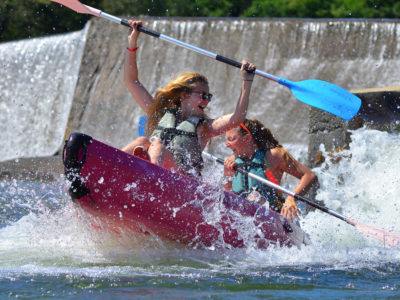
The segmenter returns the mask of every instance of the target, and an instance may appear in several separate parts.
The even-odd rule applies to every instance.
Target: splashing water
[[[154,288],[158,287],[169,295],[169,286],[180,287],[173,292],[187,298],[194,289],[209,289],[212,295],[225,295],[228,290],[240,290],[257,295],[271,296],[270,290],[274,285],[282,297],[288,296],[289,290],[299,296],[309,294],[307,286],[315,288],[325,287],[325,294],[345,297],[350,290],[384,291],[391,295],[398,290],[398,272],[400,264],[400,252],[362,234],[346,223],[319,211],[311,212],[301,220],[302,228],[311,235],[312,245],[300,248],[270,248],[266,251],[251,247],[244,249],[192,249],[154,240],[153,244],[136,240],[136,247],[129,247],[132,237],[113,239],[110,235],[96,233],[81,216],[67,196],[63,183],[27,183],[14,181],[0,183],[2,208],[0,234],[0,286],[6,287],[11,280],[18,286],[28,287],[29,294],[11,288],[15,294],[40,296],[44,294],[43,290],[32,288],[29,282],[33,280],[41,281],[43,276],[61,287],[47,289],[59,297],[66,290],[73,294],[84,295],[89,291],[103,295],[112,287],[121,292],[127,285],[132,292],[141,289],[160,295]],[[396,171],[400,166],[397,156],[400,146],[398,135],[365,129],[352,132],[351,148],[334,155],[342,157],[337,164],[330,159],[314,171],[318,174],[321,187],[317,195],[317,200],[323,200],[326,206],[364,223],[400,232],[398,217],[399,193],[398,188],[399,176]],[[218,212],[205,212],[209,220],[218,216]],[[385,276],[385,284],[379,284],[381,276]],[[249,229],[244,221],[242,230]],[[74,281],[78,286],[67,284]]]
[[[350,145],[350,150],[346,150],[332,154],[324,152],[326,157],[335,156],[325,161],[322,166],[314,170],[318,176],[321,187],[317,195],[316,199],[324,202],[326,206],[352,219],[366,224],[391,230],[400,233],[400,222],[398,218],[400,202],[399,198],[400,192],[398,188],[400,177],[397,171],[400,166],[400,159],[398,155],[400,148],[400,141],[398,135],[363,128],[352,132],[352,141]],[[323,212],[316,211],[306,216],[303,227],[310,231],[312,236],[323,234],[323,238],[315,240],[315,243],[320,245],[341,248],[360,248],[376,246],[383,246],[379,242],[361,235],[355,229],[343,222],[327,216]]]
[[[396,231],[400,231],[400,223],[397,219],[399,202],[398,198],[399,194],[397,187],[399,180],[396,170],[400,167],[400,161],[396,156],[400,148],[400,144],[397,134],[392,134],[372,130],[362,129],[353,132],[351,148],[334,155],[342,157],[338,164],[329,159],[320,167],[314,170],[318,175],[321,187],[316,198],[317,200],[324,201],[326,206],[363,223]],[[77,246],[71,244],[72,235],[78,242],[81,235],[83,244],[87,243],[88,228],[79,223],[81,221],[68,198],[60,183],[50,187],[46,184],[32,184],[14,181],[8,184],[3,182],[1,188],[6,192],[2,192],[3,211],[1,227],[2,247],[4,252],[10,244],[17,242],[11,237],[19,237],[17,245],[22,245],[25,238],[30,242],[21,247],[33,251],[30,243],[36,243],[37,252],[42,252],[44,245],[51,245],[48,249],[57,248],[54,253],[63,249],[72,249]],[[339,252],[350,249],[354,250],[371,247],[381,248],[385,246],[360,234],[351,226],[320,211],[315,211],[310,213],[302,219],[302,227],[310,234],[313,244],[309,249],[296,250],[292,249],[277,249],[273,251],[267,251],[269,256],[276,252],[279,257],[286,252],[309,253],[310,249],[318,250],[326,247]],[[218,220],[219,212],[209,211],[204,207],[206,219],[210,221],[214,219]],[[260,250],[252,249],[253,253],[258,253],[262,256],[266,254]],[[297,263],[303,263],[301,255],[297,255]],[[8,237],[12,241],[5,242]],[[82,233],[80,228],[86,228]],[[336,258],[337,253],[331,257]],[[222,209],[217,204],[218,210]],[[294,259],[289,254],[290,260]]]

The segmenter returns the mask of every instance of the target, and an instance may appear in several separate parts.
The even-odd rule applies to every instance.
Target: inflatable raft
[[[272,244],[282,246],[301,246],[309,243],[309,238],[296,222],[290,222],[274,212],[223,189],[168,170],[98,141],[87,135],[80,133],[72,133],[64,145],[63,159],[69,195],[75,204],[85,213],[85,217],[97,221],[91,223],[102,224],[101,228],[105,228],[113,232],[123,232],[129,235],[141,236],[146,235],[156,236],[165,241],[174,242],[192,247],[212,247],[239,248],[253,246],[265,248]]]

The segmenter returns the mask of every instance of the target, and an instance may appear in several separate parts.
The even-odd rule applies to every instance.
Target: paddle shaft
[[[236,166],[235,171],[239,172],[257,181],[266,185],[283,193],[293,197],[297,200],[301,201],[315,208],[323,211],[344,221],[354,226],[354,224],[348,221],[348,219],[342,215],[328,208],[318,204],[307,198],[295,193],[280,186],[266,179],[247,171],[240,167]],[[224,164],[224,160],[206,152],[203,152],[203,155],[221,164]]]
[[[141,32],[148,35],[158,38],[179,46],[183,47],[219,61],[230,65],[239,68],[243,65],[239,62],[203,49],[198,47],[181,41],[165,35],[155,31],[142,26],[137,26],[136,29]],[[99,16],[128,27],[131,27],[130,23],[127,20],[116,17],[103,12],[101,12]],[[278,82],[280,78],[276,76],[270,74],[256,69],[255,74],[273,81]]]

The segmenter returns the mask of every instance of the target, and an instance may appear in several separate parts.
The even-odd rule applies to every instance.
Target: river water
[[[79,298],[101,299],[162,298],[184,299],[207,298],[221,299],[258,298],[262,297],[296,299],[322,298],[326,299],[398,297],[400,287],[400,250],[391,248],[361,234],[351,226],[320,211],[310,213],[301,219],[301,225],[310,236],[312,244],[302,248],[271,248],[266,251],[257,249],[219,250],[197,250],[172,247],[167,244],[159,244],[155,247],[144,244],[131,245],[127,247],[104,235],[95,234],[86,225],[67,196],[63,182],[48,183],[15,181],[0,183],[1,218],[0,223],[0,297],[37,298],[41,297],[74,299]],[[353,140],[350,150],[340,153],[342,158],[338,164],[327,160],[320,168],[313,170],[318,174],[321,186],[317,196],[317,200],[324,200],[326,206],[365,224],[400,232],[399,208],[400,204],[399,175],[397,171],[400,167],[400,140],[398,135],[363,128],[353,132]]]

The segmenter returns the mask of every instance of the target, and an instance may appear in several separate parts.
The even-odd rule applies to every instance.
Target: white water
[[[204,263],[214,270],[220,270],[232,265],[240,271],[248,268],[281,265],[327,265],[337,269],[344,264],[359,267],[369,267],[383,263],[400,262],[400,249],[392,249],[375,240],[362,235],[355,228],[336,218],[319,211],[312,212],[301,219],[302,228],[311,236],[312,245],[300,249],[294,248],[272,248],[267,251],[253,248],[221,251],[180,249],[163,243],[155,246],[138,245],[130,248],[104,236],[100,238],[79,219],[67,196],[54,195],[53,201],[58,203],[59,209],[49,210],[36,192],[28,190],[29,197],[23,201],[10,199],[9,207],[23,204],[32,212],[18,220],[0,229],[0,265],[6,267],[3,271],[12,272],[13,268],[32,273],[63,273],[66,267],[74,267],[74,271],[99,276],[103,273],[123,273],[127,271],[123,269],[101,268],[75,269],[81,265],[129,262],[138,266],[135,272],[151,273],[151,269],[141,270],[141,266],[148,264],[156,264],[171,257],[181,257]],[[317,200],[324,200],[326,206],[365,224],[400,232],[400,219],[398,218],[400,206],[400,176],[397,170],[400,168],[400,135],[364,129],[353,132],[351,148],[338,154],[343,157],[338,164],[334,164],[328,160],[321,167],[314,170],[318,175],[321,187],[317,196]],[[18,189],[18,182],[14,182],[14,196],[23,194]],[[62,189],[62,183],[56,183],[56,189]]]
[[[326,206],[348,217],[366,224],[395,231],[400,233],[400,221],[399,217],[400,209],[400,175],[398,171],[400,167],[400,139],[398,134],[391,134],[379,131],[362,129],[353,132],[350,151],[343,151],[337,155],[343,157],[338,164],[333,163],[328,159],[320,168],[313,170],[318,174],[321,187],[317,195],[317,199],[325,202]],[[331,216],[329,224],[325,222],[326,217],[324,213],[317,211],[308,215],[304,221],[304,228],[314,236],[321,236],[313,241],[325,247],[327,245],[341,248],[375,246],[381,244],[372,239],[363,237],[354,228]]]
[[[53,155],[59,148],[62,143],[73,98],[85,42],[87,28],[82,31],[49,37],[37,38],[0,44],[0,139],[1,143],[0,152],[0,161],[21,157],[42,156]]]

